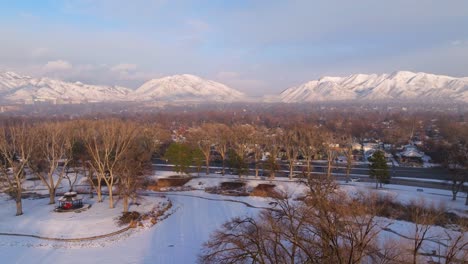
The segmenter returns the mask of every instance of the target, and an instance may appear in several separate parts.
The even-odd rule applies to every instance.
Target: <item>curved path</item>
[[[124,233],[132,228],[128,226],[124,228],[111,233],[95,236],[90,237],[74,238],[54,238],[36,235],[27,234],[11,233],[0,232],[0,236],[6,236],[27,237],[39,239],[44,240],[64,242],[80,242],[100,239],[115,236]],[[219,199],[200,196],[188,194],[183,194],[171,192],[143,192],[139,195],[146,196],[159,196],[163,195],[170,196],[179,196],[190,197],[208,200],[213,201],[219,201],[226,202],[239,203],[244,205],[250,208],[271,210],[273,208],[265,207],[260,207],[252,205],[246,202],[237,200],[229,199]]]

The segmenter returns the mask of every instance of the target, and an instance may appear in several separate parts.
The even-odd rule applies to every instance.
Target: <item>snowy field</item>
[[[227,221],[236,216],[255,216],[260,209],[254,207],[269,207],[269,199],[257,197],[238,197],[224,196],[206,193],[202,189],[208,187],[215,186],[224,181],[231,181],[238,178],[233,176],[210,175],[192,179],[186,185],[200,190],[164,193],[144,192],[144,202],[137,208],[130,208],[130,210],[146,211],[165,199],[161,194],[173,202],[172,215],[150,228],[138,228],[114,237],[84,242],[57,242],[25,237],[0,236],[0,258],[3,263],[194,263],[204,242],[208,240],[211,233]],[[52,212],[53,206],[47,205],[48,199],[24,200],[24,216],[14,217],[14,202],[2,196],[0,200],[0,232],[12,232],[45,235],[52,237],[82,237],[112,232],[118,229],[113,220],[121,211],[120,204],[114,209],[108,209],[108,202],[96,203],[92,200],[86,200],[94,205],[87,211],[79,214],[73,213],[60,214]],[[460,194],[456,202],[451,201],[451,191],[424,188],[424,192],[417,192],[418,188],[395,185],[386,185],[384,189],[377,191],[394,196],[398,200],[405,202],[422,198],[436,204],[442,204],[452,211],[462,214],[467,214],[467,208],[464,204],[464,194]],[[298,196],[307,188],[303,185],[285,178],[273,182],[279,189]],[[341,183],[341,189],[350,193],[362,191],[374,191],[374,183],[353,182],[348,184]],[[413,228],[412,223],[382,219],[382,223],[390,223],[389,228],[407,236]],[[260,183],[271,181],[248,177],[247,188],[253,187]],[[170,172],[159,172],[153,177],[167,177],[176,173]],[[433,231],[434,235],[447,231],[437,226]],[[397,238],[400,236],[384,231],[383,236]]]

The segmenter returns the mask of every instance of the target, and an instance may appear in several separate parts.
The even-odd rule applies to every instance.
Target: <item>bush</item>
[[[126,212],[121,215],[118,219],[118,225],[121,226],[130,224],[133,221],[135,221],[139,219],[140,217],[140,213],[135,211],[131,211],[133,212]]]

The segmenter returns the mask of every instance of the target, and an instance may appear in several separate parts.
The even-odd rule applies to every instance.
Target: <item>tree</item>
[[[253,158],[253,159],[255,166],[255,177],[259,176],[260,163],[263,162],[262,159],[264,153],[265,143],[265,132],[264,128],[256,127],[250,141],[250,145],[249,150]]]
[[[227,125],[223,124],[215,124],[214,127],[214,135],[215,149],[219,154],[221,156],[222,162],[222,174],[224,177],[225,173],[225,165],[226,159],[230,145],[231,145],[233,134],[232,135],[232,130]]]
[[[33,152],[28,163],[29,167],[32,171],[42,182],[47,187],[49,194],[49,204],[55,204],[55,198],[57,189],[60,185],[66,174],[69,162],[72,158],[72,136],[65,123],[45,123],[34,126],[33,128],[33,133],[37,134],[37,139],[34,145]]]
[[[16,215],[18,216],[23,214],[22,205],[22,185],[26,175],[25,170],[31,156],[35,142],[35,134],[31,131],[30,127],[24,123],[20,124],[16,124],[0,127],[0,155],[3,159],[1,166],[3,181],[8,185],[9,192],[16,202]]]
[[[266,151],[268,151],[266,166],[270,173],[269,178],[274,179],[276,175],[276,173],[279,169],[279,166],[277,160],[280,149],[280,140],[279,138],[281,133],[281,129],[277,128],[278,129],[273,129],[268,132],[265,138],[266,142]]]
[[[183,173],[187,174],[189,168],[192,163],[192,153],[191,149],[187,144],[181,143],[172,143],[168,148],[164,156],[168,161],[169,163],[174,165],[175,167],[174,168],[177,173]]]
[[[233,141],[232,148],[237,155],[235,156],[238,161],[237,164],[244,166],[244,165],[248,165],[246,161],[247,156],[249,148],[249,144],[256,130],[250,125],[237,125],[232,128],[234,141]],[[248,173],[248,170],[241,169],[238,173],[240,179],[243,175]]]
[[[88,152],[91,158],[91,165],[96,172],[98,183],[98,188],[101,188],[101,181],[104,181],[108,189],[109,197],[109,207],[114,209],[113,188],[118,178],[116,169],[119,164],[123,160],[133,141],[138,133],[136,124],[129,122],[124,122],[113,119],[101,121],[89,122],[84,141]],[[98,201],[102,201],[102,197],[100,197],[98,192]]]
[[[211,124],[203,124],[202,126],[195,128],[189,129],[188,140],[190,142],[199,148],[205,159],[206,175],[210,174],[209,173],[209,168],[212,148],[214,144],[214,126]]]
[[[369,166],[369,172],[370,178],[375,179],[376,183],[376,188],[378,188],[378,183],[380,183],[381,188],[383,183],[389,183],[390,175],[388,170],[388,166],[386,161],[384,152],[379,150],[375,152],[374,152],[371,158],[369,158],[370,163]]]
[[[457,196],[458,192],[462,190],[464,185],[468,180],[467,168],[466,167],[468,163],[467,160],[468,156],[466,153],[466,151],[462,145],[458,143],[456,143],[451,146],[445,148],[444,155],[444,165],[449,171],[449,180],[451,183],[452,196],[452,200],[455,201]]]
[[[299,147],[300,153],[306,162],[306,176],[310,178],[312,169],[311,166],[311,162],[314,157],[318,151],[318,150],[322,144],[320,137],[319,131],[313,127],[309,126],[302,126],[299,130]]]
[[[216,231],[204,245],[200,259],[200,263],[322,263],[339,263],[358,264],[367,259],[380,260],[383,256],[378,252],[384,250],[377,242],[379,227],[375,219],[375,212],[376,208],[339,194],[332,197],[315,193],[308,196],[304,202],[294,202],[290,199],[275,199],[275,208],[262,211],[258,217],[235,218],[224,224],[222,228]]]
[[[197,170],[197,176],[200,176],[200,173],[202,166],[206,159],[204,158],[206,158],[203,153],[200,149],[195,147],[190,149],[190,156],[193,163],[196,166]]]
[[[289,129],[282,133],[280,137],[281,137],[281,142],[285,152],[286,157],[288,161],[289,169],[289,177],[291,180],[294,175],[294,168],[297,158],[299,154],[299,144],[300,146],[299,138],[299,134],[298,130],[296,127]]]
[[[237,173],[239,176],[242,175],[247,174],[248,170],[248,165],[243,157],[239,156],[237,152],[231,149],[228,152],[228,161],[229,167],[235,169]]]
[[[410,218],[414,225],[414,231],[412,235],[412,245],[410,249],[413,264],[419,263],[418,257],[424,243],[429,240],[434,240],[438,238],[433,235],[432,236],[430,231],[442,216],[441,212],[433,207],[429,206],[423,199],[419,201],[412,201],[409,206],[411,207],[410,214]]]
[[[326,174],[328,178],[330,178],[332,173],[333,165],[338,155],[339,146],[338,141],[333,133],[329,132],[323,134],[324,137],[323,150],[325,153],[327,160],[327,172]]]
[[[350,173],[353,166],[353,157],[354,159],[352,143],[350,142],[346,142],[344,147],[343,148],[343,153],[346,158],[346,183],[349,182],[350,178]]]
[[[136,201],[136,194],[137,190],[143,183],[145,174],[146,175],[151,168],[151,159],[155,145],[151,137],[146,133],[140,133],[133,141],[127,152],[124,155],[124,157],[117,167],[118,183],[119,196],[123,201],[123,213],[128,212],[129,204],[129,200],[132,196]]]

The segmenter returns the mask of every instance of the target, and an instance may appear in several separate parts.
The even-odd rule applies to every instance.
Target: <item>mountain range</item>
[[[79,82],[69,82],[47,78],[36,78],[20,75],[13,72],[0,72],[0,100],[16,103],[24,103],[42,101],[60,103],[99,102],[140,101],[181,102],[226,102],[245,101],[250,100],[246,95],[221,83],[188,74],[175,75],[147,81],[136,90],[118,86],[90,85]],[[423,73],[416,73],[405,71],[399,71],[389,74],[356,74],[344,77],[324,77],[284,90],[280,95],[264,96],[267,101],[278,101],[288,103],[298,103],[324,101],[369,100],[401,100],[405,99],[454,100],[468,102],[468,78],[459,78]]]
[[[417,73],[406,71],[398,71],[390,74],[356,74],[343,77],[323,77],[317,80],[313,80],[300,85],[286,89],[279,95],[281,102],[303,102],[326,101],[351,100],[410,100],[415,99],[422,100],[426,99],[431,100],[456,100],[468,102],[468,78],[458,78],[441,75],[437,75],[419,72]]]

